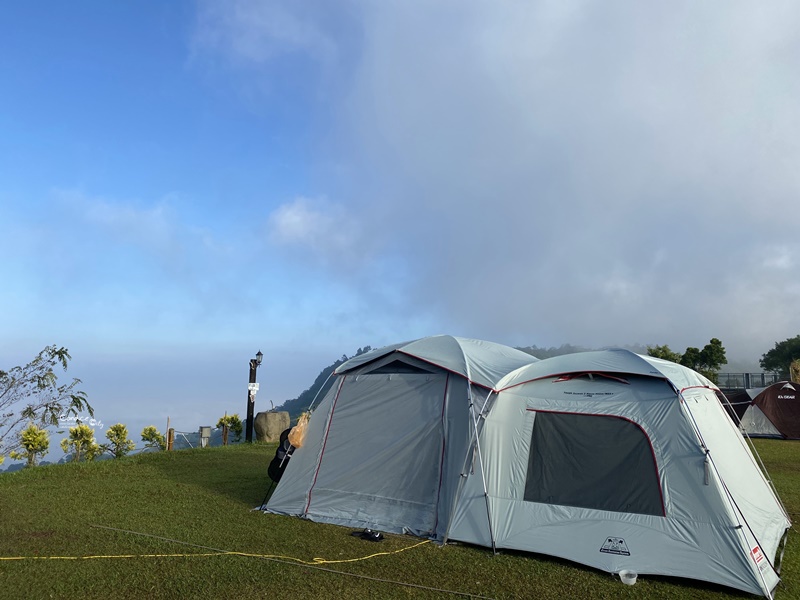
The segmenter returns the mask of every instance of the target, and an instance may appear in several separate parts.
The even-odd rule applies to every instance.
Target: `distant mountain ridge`
[[[297,398],[286,401],[274,410],[287,411],[290,415],[290,419],[294,422],[303,412],[307,410],[317,396],[321,399],[327,392],[330,388],[333,382],[332,374],[336,368],[351,358],[343,354],[342,357],[324,369],[320,372],[311,386],[300,394]],[[371,346],[366,346],[357,350],[353,357],[363,354],[372,350]]]

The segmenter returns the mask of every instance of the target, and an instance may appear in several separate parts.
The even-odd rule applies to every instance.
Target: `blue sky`
[[[4,258],[0,366],[24,365],[46,344],[68,347],[74,359],[66,377],[79,377],[102,422],[165,426],[167,417],[187,432],[245,407],[248,360],[260,349],[265,353],[257,411],[299,395],[331,361],[366,344],[374,347],[442,332],[522,346],[667,344],[679,351],[720,337],[732,361],[752,368],[773,344],[800,333],[800,248],[795,217],[800,186],[800,36],[796,3],[729,3],[725,9],[692,1],[655,6],[632,2],[276,1],[232,0],[221,2],[70,2],[6,3],[0,8],[0,252]]]

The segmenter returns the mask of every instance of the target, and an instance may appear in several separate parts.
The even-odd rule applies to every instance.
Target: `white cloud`
[[[152,202],[122,200],[87,194],[79,190],[57,189],[51,193],[66,210],[66,215],[70,220],[77,219],[82,233],[82,243],[103,245],[106,254],[134,250],[147,256],[151,256],[174,269],[188,260],[192,252],[206,245],[197,241],[203,238],[193,233],[191,227],[181,223],[180,217],[167,196]]]
[[[290,6],[295,18],[320,27],[339,50],[336,78],[349,86],[329,88],[333,138],[324,140],[325,158],[341,167],[335,180],[339,213],[302,199],[284,206],[271,217],[272,241],[325,257],[377,236],[372,259],[399,269],[386,271],[385,286],[394,288],[393,316],[421,314],[455,333],[544,344],[670,343],[677,347],[700,346],[712,337],[736,339],[741,353],[800,331],[800,316],[779,293],[767,300],[736,281],[761,281],[764,268],[781,271],[782,280],[768,279],[778,289],[800,273],[789,252],[759,253],[777,237],[795,235],[789,215],[800,192],[800,107],[795,100],[800,94],[800,36],[796,28],[800,7],[790,1],[766,6],[734,1],[722,14],[716,6],[686,2],[660,7],[627,2],[441,2],[349,3],[361,30],[358,44],[344,44],[339,31]],[[747,324],[768,314],[787,316],[755,331]],[[269,38],[272,28],[250,22]]]
[[[320,13],[326,13],[324,3],[307,3],[290,5],[276,0],[229,0],[223,3],[208,1],[201,2],[194,38],[195,52],[217,51],[242,66],[257,66],[293,54],[300,54],[325,65],[336,60],[337,46],[319,21]]]
[[[769,245],[761,250],[761,263],[765,269],[780,271],[791,272],[798,263],[795,257],[799,254],[799,250],[797,246],[781,245]]]
[[[126,239],[148,249],[163,252],[176,251],[180,245],[174,220],[175,216],[169,206],[164,202],[160,202],[153,206],[139,208],[127,203],[112,202],[101,198],[89,198],[68,192],[65,197],[81,203],[86,221],[117,240]]]
[[[355,219],[340,206],[331,203],[324,199],[313,199],[299,197],[276,208],[270,215],[268,221],[268,233],[270,241],[275,245],[287,247],[299,254],[309,256],[326,264],[350,261],[356,254],[360,242]]]

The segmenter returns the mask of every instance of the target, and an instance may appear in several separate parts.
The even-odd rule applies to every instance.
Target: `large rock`
[[[282,431],[290,427],[290,414],[286,411],[275,411],[273,412],[261,412],[256,414],[254,421],[254,429],[257,441],[272,442],[277,442]]]

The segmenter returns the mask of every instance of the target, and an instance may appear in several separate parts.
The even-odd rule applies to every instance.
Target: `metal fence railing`
[[[717,373],[717,383],[718,387],[726,389],[746,389],[766,387],[780,381],[780,376],[778,373],[762,372],[754,373]]]

